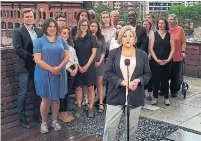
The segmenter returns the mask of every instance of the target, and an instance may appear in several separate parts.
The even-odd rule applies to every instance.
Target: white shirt
[[[66,65],[66,70],[71,66],[77,64],[79,64],[78,60],[75,49],[71,46],[69,46],[69,50],[70,58],[67,64]]]
[[[115,38],[116,37],[112,38],[109,49],[110,50],[120,47],[120,44],[117,43],[117,39],[116,41]]]
[[[34,27],[30,30],[25,26],[28,31],[31,38],[32,42],[37,39],[38,39],[37,35],[34,29]]]
[[[110,27],[108,28],[102,28],[101,31],[104,37],[105,37],[106,43],[112,39],[112,38],[116,36],[116,28],[114,27]]]
[[[120,64],[120,68],[125,81],[128,82],[127,69],[127,67],[124,62],[125,59],[130,59],[130,66],[128,66],[129,72],[129,81],[130,83],[131,77],[135,69],[136,65],[136,57],[126,57],[122,55],[121,54]],[[127,99],[128,91],[126,87],[126,103],[125,103],[127,106]]]

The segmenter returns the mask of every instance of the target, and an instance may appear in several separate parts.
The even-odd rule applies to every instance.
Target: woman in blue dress
[[[58,121],[59,101],[60,98],[64,98],[66,93],[67,93],[67,76],[65,68],[65,66],[69,59],[69,55],[67,42],[62,38],[58,36],[57,35],[58,30],[58,26],[55,20],[51,18],[46,20],[45,21],[42,28],[44,35],[44,36],[38,39],[34,42],[34,50],[33,48],[34,55],[34,59],[36,64],[34,77],[35,87],[37,94],[42,97],[42,100],[40,108],[42,119],[41,129],[41,133],[46,133],[48,132],[48,128],[46,120],[47,116],[50,106],[51,104],[52,116],[52,126],[56,131],[61,130],[61,127],[57,121]]]

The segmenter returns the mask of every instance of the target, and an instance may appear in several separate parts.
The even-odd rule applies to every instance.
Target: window
[[[41,18],[41,11],[39,9],[38,16],[40,20]]]
[[[6,29],[6,23],[5,22],[1,22],[1,29]]]
[[[46,19],[46,14],[47,13],[43,12],[43,19]]]
[[[7,11],[7,18],[11,17],[10,16],[9,13],[11,12]]]
[[[15,23],[15,28],[19,28],[20,27],[20,23]]]
[[[77,14],[77,12],[74,12],[74,17],[76,20]]]
[[[34,13],[34,19],[36,19],[36,12],[32,12]]]
[[[11,18],[13,18],[13,11],[11,9],[10,14],[11,12]]]
[[[1,17],[3,17],[3,11],[1,9]]]
[[[15,10],[14,12],[14,18],[18,17],[17,16],[17,12]]]
[[[8,25],[8,29],[13,29],[13,23],[9,22]]]
[[[67,17],[67,12],[64,12],[64,16]]]
[[[50,17],[53,17],[53,12],[50,12]]]
[[[20,18],[20,11],[18,11],[18,18]]]

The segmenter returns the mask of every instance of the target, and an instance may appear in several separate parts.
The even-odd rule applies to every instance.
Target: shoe
[[[93,109],[94,108],[88,110],[88,118],[94,118],[94,113]]]
[[[83,111],[82,107],[78,107],[76,112],[75,115],[78,119],[79,118],[81,113],[83,112]]]
[[[66,123],[71,122],[74,118],[73,117],[68,115],[69,116],[64,116],[60,114],[59,117],[60,120]]]
[[[41,123],[42,121],[41,116],[39,115],[34,114],[32,117],[33,117],[36,123]]]
[[[101,113],[105,112],[104,111],[104,105],[103,104],[99,104],[98,112]],[[102,109],[101,107],[102,105]]]
[[[151,105],[157,105],[158,101],[157,97],[156,99],[155,97],[152,101]]]
[[[49,132],[48,128],[47,123],[42,123],[41,126],[41,133],[45,133]]]
[[[164,96],[164,95],[163,91],[160,90],[158,94],[160,96]]]
[[[177,97],[177,93],[171,93],[172,98],[173,97]]]
[[[22,128],[30,129],[31,127],[27,121],[26,119],[20,119],[20,126],[24,127]]]
[[[83,104],[83,109],[84,111],[88,111],[89,109],[89,103],[84,105]]]
[[[55,131],[57,131],[61,130],[61,127],[57,120],[53,121],[52,122],[52,127],[53,127]]]
[[[147,96],[146,98],[148,101],[152,101],[152,97],[151,96]]]
[[[164,102],[166,106],[170,106],[170,102],[169,99],[165,99]]]

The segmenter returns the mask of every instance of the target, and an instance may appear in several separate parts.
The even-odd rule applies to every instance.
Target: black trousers
[[[153,94],[154,98],[158,98],[158,91],[160,87],[160,83],[161,83],[161,87],[163,91],[164,95],[164,98],[167,99],[169,98],[169,79],[171,67],[172,62],[170,62],[163,66],[160,65],[152,59],[151,62],[152,73],[153,85]]]
[[[176,93],[180,90],[181,82],[182,69],[183,65],[182,67],[183,64],[182,63],[184,62],[180,61],[178,62],[172,62],[170,77],[170,88],[171,94],[175,94]]]
[[[145,85],[145,89],[144,87],[145,90],[148,89],[148,92],[152,92],[153,90],[153,82],[152,78],[151,78],[148,83],[149,84]],[[151,60],[149,63],[150,67],[151,65]],[[152,73],[152,68],[150,68],[151,70]]]
[[[68,89],[68,92],[65,96],[65,98],[60,99],[60,107],[59,112],[66,112],[68,107],[68,101],[69,93],[71,93],[72,88],[74,81],[74,76],[72,76],[71,77],[70,72],[67,71],[68,77],[68,87],[67,85]],[[71,66],[71,69],[74,69],[74,66]]]

